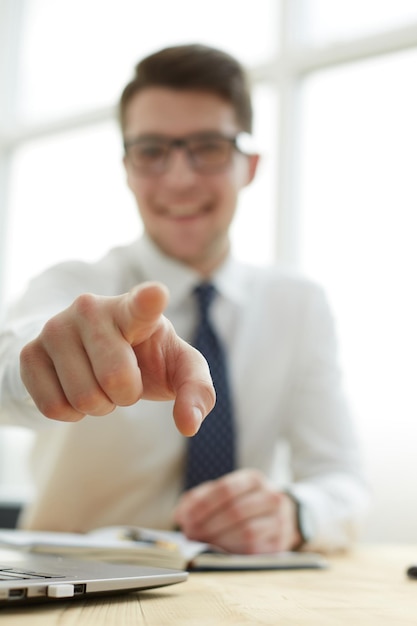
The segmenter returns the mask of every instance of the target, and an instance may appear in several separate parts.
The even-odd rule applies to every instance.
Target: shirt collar
[[[184,264],[164,254],[146,233],[139,238],[138,255],[145,280],[160,281],[168,287],[170,294],[170,305],[175,306],[183,301],[203,279],[196,271]],[[243,304],[246,299],[246,291],[244,286],[242,269],[243,265],[229,254],[224,262],[211,277],[211,281],[222,296],[239,305]]]
[[[217,291],[228,300],[233,302],[238,305],[244,305],[247,298],[247,289],[245,289],[244,270],[244,265],[231,255],[229,254],[222,266],[216,271],[212,278],[212,282],[216,287]]]

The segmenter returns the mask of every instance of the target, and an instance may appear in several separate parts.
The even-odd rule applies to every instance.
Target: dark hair
[[[248,78],[242,66],[235,58],[220,50],[200,44],[190,44],[170,47],[161,50],[146,57],[136,65],[133,79],[127,84],[122,93],[119,103],[119,120],[123,131],[125,126],[127,105],[135,94],[146,88],[156,86],[166,87],[181,90],[197,90],[210,92],[218,95],[231,104],[235,110],[237,122],[245,132],[252,132],[252,108]]]

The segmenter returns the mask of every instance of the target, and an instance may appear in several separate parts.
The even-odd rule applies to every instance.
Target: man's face
[[[128,184],[135,197],[146,231],[164,253],[187,264],[203,274],[208,274],[220,264],[227,253],[229,245],[228,231],[236,209],[238,193],[254,176],[258,159],[256,155],[247,157],[233,149],[229,165],[213,173],[201,173],[192,167],[183,148],[174,148],[170,154],[166,168],[163,172],[150,174],[136,169],[128,155],[124,160]],[[169,138],[179,138],[207,133],[213,133],[233,137],[241,130],[237,124],[233,107],[215,94],[195,91],[180,91],[159,87],[150,87],[135,95],[129,103],[126,112],[125,140],[135,140],[141,137],[153,135]]]

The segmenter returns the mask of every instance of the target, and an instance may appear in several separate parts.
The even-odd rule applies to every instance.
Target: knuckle
[[[124,380],[123,372],[119,371],[115,372],[110,369],[107,369],[100,372],[99,377],[99,383],[101,387],[105,392],[105,393],[111,397],[113,394],[113,392],[120,388],[124,384]]]
[[[239,501],[235,500],[236,501],[233,501],[229,507],[228,513],[230,518],[233,523],[237,524],[242,521],[242,520],[245,516],[245,512],[242,508]]]
[[[260,470],[251,468],[253,469],[245,470],[246,475],[245,478],[248,486],[255,490],[259,490],[265,486],[265,479],[264,475]]]
[[[37,403],[38,408],[47,418],[58,421],[65,421],[74,422],[78,421],[84,417],[84,414],[81,414],[70,407],[66,401],[58,399],[44,399]]]
[[[94,401],[103,400],[103,395],[109,400],[119,405],[129,405],[138,401],[141,397],[143,389],[140,381],[139,370],[132,370],[125,366],[118,366],[117,369],[108,368],[101,371],[97,374],[97,379],[99,388],[94,396]]]
[[[245,548],[248,553],[253,553],[257,552],[258,543],[259,535],[256,529],[252,523],[248,522],[242,530],[242,537]]]
[[[37,361],[34,347],[32,342],[23,347],[20,353],[20,364],[23,369],[29,368]]]
[[[41,337],[45,343],[48,343],[50,338],[54,338],[62,333],[62,329],[61,316],[57,315],[49,319],[45,324],[41,332]]]
[[[77,315],[88,318],[94,318],[97,316],[98,306],[98,298],[94,295],[89,293],[85,293],[78,296],[73,302],[72,307]]]
[[[103,399],[102,395],[98,392],[89,390],[90,391],[80,391],[74,394],[71,399],[71,406],[77,411],[85,415],[99,412],[103,404]]]
[[[282,500],[281,494],[277,491],[271,490],[268,494],[269,500],[271,505],[274,509],[278,510],[281,508]]]
[[[225,476],[225,477],[218,479],[216,487],[218,491],[218,495],[219,499],[226,501],[232,498],[234,494],[234,490],[228,475]]]

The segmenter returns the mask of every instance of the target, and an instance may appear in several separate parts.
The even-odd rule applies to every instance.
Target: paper
[[[305,552],[283,552],[271,554],[232,554],[216,550],[208,544],[189,540],[180,532],[172,531],[163,531],[132,526],[111,526],[97,529],[85,534],[40,531],[6,530],[0,531],[0,546],[16,548],[36,552],[62,554],[112,562],[137,564],[195,570],[240,570],[324,568],[328,566],[327,562],[320,554]]]

